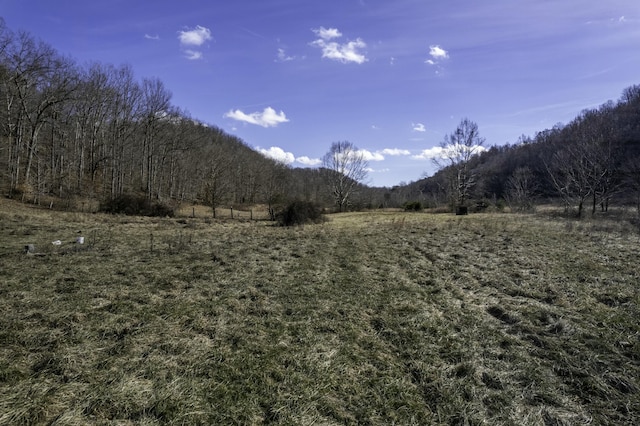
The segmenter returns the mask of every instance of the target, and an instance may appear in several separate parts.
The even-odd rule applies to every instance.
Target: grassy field
[[[523,425],[640,424],[640,308],[637,228],[604,221],[570,221],[530,215],[482,214],[464,216],[380,212],[333,215],[326,224],[283,229],[262,221],[196,218],[186,216],[170,219],[122,217],[40,210],[0,200],[0,424],[54,424],[58,425],[125,424],[468,425]],[[35,255],[23,254],[25,244],[35,244]],[[80,234],[86,238],[83,245],[72,243]]]

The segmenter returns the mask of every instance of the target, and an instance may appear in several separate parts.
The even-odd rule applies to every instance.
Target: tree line
[[[539,203],[560,201],[567,212],[580,217],[586,212],[606,211],[610,205],[635,205],[640,213],[640,85],[634,85],[624,89],[618,102],[608,101],[597,108],[584,110],[568,124],[558,124],[551,129],[540,131],[532,137],[523,135],[516,144],[477,149],[484,141],[478,134],[477,125],[464,118],[452,135],[447,135],[442,145],[446,154],[438,161],[439,171],[432,176],[413,183],[403,190],[431,205],[448,205],[452,207],[465,204],[470,208],[482,208],[490,204],[506,204],[516,211],[530,211]]]
[[[131,66],[96,63],[83,66],[60,54],[47,43],[37,40],[27,33],[10,31],[0,17],[0,189],[8,196],[38,203],[43,196],[53,196],[64,200],[85,199],[112,199],[129,192],[151,199],[198,202],[210,205],[253,203],[277,203],[286,194],[323,203],[328,196],[320,188],[322,178],[317,170],[301,171],[294,180],[289,168],[253,150],[241,140],[216,127],[191,118],[188,113],[171,103],[172,94],[158,78],[136,79]]]

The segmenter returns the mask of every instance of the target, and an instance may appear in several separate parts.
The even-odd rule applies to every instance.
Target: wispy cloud
[[[386,168],[376,169],[370,167],[366,169],[367,172],[372,173],[388,173],[392,170],[390,168]]]
[[[272,107],[267,107],[261,112],[255,112],[248,114],[238,109],[227,112],[224,117],[264,127],[275,127],[278,125],[289,121],[283,111],[277,112]]]
[[[190,60],[197,60],[202,59],[203,55],[202,52],[188,49],[184,51],[185,55],[186,58]]]
[[[183,49],[184,49],[185,57],[190,60],[197,60],[202,59],[203,55],[201,51],[192,48],[201,46],[206,42],[212,39],[211,30],[198,24],[195,28],[182,31],[178,31],[178,38]]]
[[[416,132],[426,132],[426,128],[424,124],[420,123],[412,123],[412,130]]]
[[[338,61],[343,63],[347,63],[351,62],[361,64],[368,60],[360,50],[366,48],[366,43],[360,38],[342,44],[331,40],[342,37],[342,33],[337,28],[327,28],[322,27],[312,30],[319,38],[309,44],[322,50],[322,57]]]
[[[160,39],[159,35],[156,34],[156,35],[145,34],[144,37],[145,39],[152,40],[158,40]]]
[[[291,56],[286,54],[285,50],[281,48],[279,48],[277,53],[277,57],[276,62],[284,62],[293,61],[295,58],[295,56]]]

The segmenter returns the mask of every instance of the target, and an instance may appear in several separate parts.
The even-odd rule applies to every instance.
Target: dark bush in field
[[[422,203],[419,201],[409,201],[411,202],[406,202],[403,206],[405,211],[420,211],[424,208],[423,207]]]
[[[286,206],[276,216],[277,222],[282,226],[291,226],[309,223],[318,223],[323,221],[322,208],[313,202],[303,201],[293,201]]]
[[[124,194],[102,202],[99,210],[106,213],[144,216],[165,217],[173,217],[175,213],[174,209],[165,203],[157,201],[150,200],[141,195]]]

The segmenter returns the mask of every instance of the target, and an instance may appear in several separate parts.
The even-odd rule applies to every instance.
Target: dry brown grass
[[[330,222],[293,228],[272,227],[267,221],[190,218],[189,213],[173,219],[123,217],[38,210],[2,200],[0,208],[0,424],[525,424],[637,424],[640,419],[640,338],[637,254],[638,234],[621,223],[565,221],[536,215],[477,214],[465,217],[396,212],[332,214]],[[41,257],[22,254],[24,244],[35,244]],[[79,232],[86,237],[86,245],[71,244]],[[65,241],[59,248],[50,244],[55,238]]]

